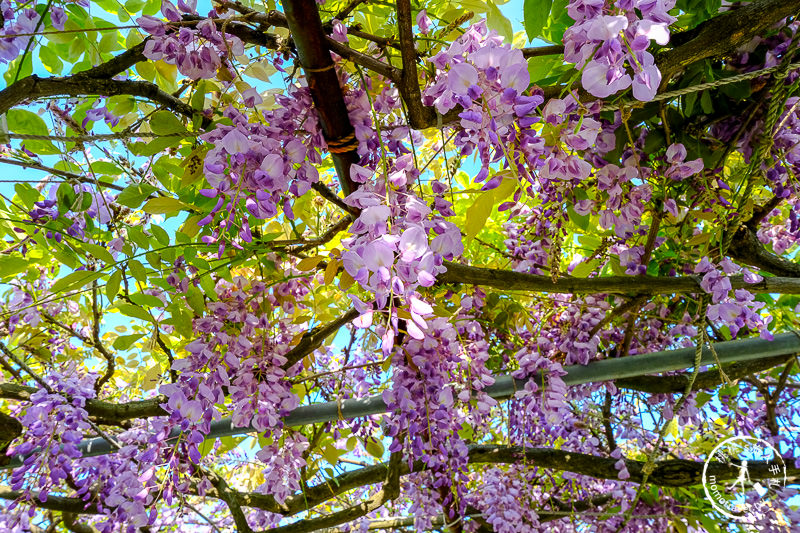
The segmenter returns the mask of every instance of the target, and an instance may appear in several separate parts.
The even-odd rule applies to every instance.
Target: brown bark
[[[358,143],[355,137],[355,131],[350,121],[343,94],[326,39],[315,0],[285,0],[284,7],[287,21],[302,66],[305,72],[314,103],[320,118],[320,124],[329,147],[344,195],[348,195],[357,188],[350,176],[350,167],[360,159],[357,153]]]

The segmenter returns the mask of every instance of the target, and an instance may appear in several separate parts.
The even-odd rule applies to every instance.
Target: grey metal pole
[[[691,368],[694,364],[695,347],[596,361],[589,364],[565,367],[566,374],[562,378],[567,385],[574,385],[647,375],[675,370]],[[353,399],[300,406],[284,418],[285,426],[299,426],[332,421],[340,419],[352,419],[386,412],[387,408],[380,394],[361,399]],[[800,353],[800,335],[793,333],[778,334],[772,341],[756,338],[715,343],[714,348],[720,363],[740,362],[796,353]],[[499,400],[508,399],[518,390],[523,388],[527,380],[521,380],[505,375],[496,378],[495,383],[484,390],[492,397]],[[251,427],[233,427],[231,418],[226,418],[212,423],[206,439],[245,434],[254,431]],[[81,442],[79,448],[85,458],[113,453],[113,447],[102,437]],[[717,363],[710,349],[707,345],[703,350],[702,365]],[[12,457],[9,464],[0,466],[0,470],[14,468],[21,465],[23,457]],[[180,434],[180,430],[173,430],[167,439],[176,439]],[[541,382],[543,375],[532,378]]]

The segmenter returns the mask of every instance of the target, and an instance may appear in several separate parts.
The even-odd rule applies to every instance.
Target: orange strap
[[[355,138],[355,134],[354,132],[344,137],[336,140],[327,140],[328,151],[332,153],[344,153],[356,150],[358,148],[359,144]]]

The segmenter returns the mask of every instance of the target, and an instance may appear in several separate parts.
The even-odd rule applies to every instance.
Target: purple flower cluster
[[[185,26],[175,27],[169,24],[183,21],[182,13],[196,14],[196,1],[186,2],[179,0],[177,7],[168,0],[164,0],[161,5],[161,11],[167,22],[152,16],[142,16],[137,21],[141,28],[152,36],[145,44],[144,56],[155,61],[160,60],[176,65],[180,73],[192,79],[213,78],[220,68],[230,68],[227,62],[230,58],[244,54],[244,45],[238,37],[220,32],[212,18],[200,20],[193,29]]]
[[[532,470],[524,465],[512,464],[506,469],[491,467],[484,470],[481,474],[481,484],[477,491],[469,495],[469,502],[481,511],[483,516],[496,533],[532,533],[541,531],[536,506],[535,490],[531,490],[535,480]]]
[[[542,116],[545,122],[543,133],[544,137],[549,140],[543,154],[541,166],[537,176],[537,193],[546,201],[563,203],[573,189],[589,177],[592,171],[592,164],[575,152],[581,153],[594,146],[601,129],[601,122],[590,117],[599,111],[599,105],[595,103],[586,108],[570,95],[563,99],[551,99],[542,111]],[[574,202],[574,209],[581,214],[588,212],[592,204],[587,199]]]
[[[404,451],[409,461],[420,460],[432,471],[425,487],[440,495],[436,499],[448,512],[463,513],[465,485],[469,480],[467,473],[467,447],[459,432],[463,427],[472,426],[477,431],[484,427],[488,416],[496,402],[481,390],[494,382],[486,365],[489,356],[483,328],[463,311],[453,324],[442,318],[432,320],[422,339],[410,339],[392,355],[394,370],[392,388],[384,391],[383,398],[392,413],[385,435],[394,438],[389,450],[393,452]],[[473,298],[470,305],[478,303]]]
[[[291,88],[289,96],[279,96],[276,100],[280,105],[276,109],[263,112],[266,124],[249,122],[248,117],[234,108],[228,108],[224,115],[234,123],[230,126],[221,125],[200,138],[214,146],[206,155],[204,164],[205,176],[210,187],[200,191],[204,196],[217,199],[217,203],[199,225],[207,225],[219,217],[211,235],[204,236],[202,240],[208,244],[220,242],[220,253],[224,247],[223,234],[232,233],[246,242],[253,241],[248,220],[249,214],[259,219],[273,218],[281,208],[285,216],[294,219],[289,194],[299,198],[320,178],[314,163],[322,162],[319,153],[313,148],[323,146],[322,136],[307,88]],[[246,213],[239,213],[241,203],[245,205]]]
[[[10,0],[3,0],[0,4],[0,11],[5,22],[0,31],[0,63],[8,63],[15,60],[33,38],[30,34],[34,34],[40,17],[35,9],[28,8],[17,10],[12,7]],[[65,20],[64,10],[59,7],[53,7],[52,20],[54,27],[62,30]],[[21,36],[17,34],[29,34]]]
[[[9,333],[13,334],[18,325],[22,324],[34,327],[40,326],[43,314],[54,317],[65,311],[74,321],[81,311],[78,303],[69,299],[60,299],[47,298],[53,294],[50,290],[55,274],[47,269],[41,268],[39,277],[32,281],[18,280],[10,283],[11,289],[7,307],[11,314],[8,320]],[[46,343],[53,354],[61,352],[70,342],[52,330],[47,330],[54,335]],[[77,331],[89,331],[88,327],[76,320],[72,325]],[[36,305],[36,301],[43,301],[42,305]]]
[[[423,102],[434,107],[442,114],[458,106],[462,107],[460,126],[453,141],[463,157],[478,151],[483,168],[475,178],[475,182],[484,182],[489,176],[490,164],[504,158],[514,173],[528,177],[527,166],[535,167],[542,150],[542,141],[532,126],[540,120],[533,112],[544,100],[540,93],[527,95],[530,79],[527,64],[521,51],[504,44],[496,32],[488,30],[484,20],[471,27],[445,50],[440,52],[430,60],[436,70],[435,77],[423,93]],[[484,191],[500,186],[502,177],[494,177],[483,186]]]
[[[423,330],[427,327],[424,316],[433,313],[430,305],[420,300],[416,292],[417,288],[432,286],[438,274],[445,271],[443,260],[452,260],[463,252],[460,229],[442,216],[441,211],[449,212],[450,204],[443,200],[439,207],[440,211],[433,211],[410,189],[418,175],[410,155],[399,157],[387,177],[373,178],[369,169],[355,165],[351,171],[354,181],[362,183],[358,190],[348,196],[346,202],[360,210],[360,214],[349,230],[352,236],[342,240],[346,249],[341,257],[345,269],[355,281],[374,295],[375,305],[370,307],[354,295],[350,295],[363,317],[361,324],[367,327],[371,322],[371,313],[386,308],[392,296],[402,297],[410,307],[412,321],[408,321],[408,332],[415,340],[424,338]],[[395,328],[386,329],[383,346],[384,353],[388,354],[392,347]]]
[[[661,74],[655,64],[652,54],[647,50],[652,40],[663,46],[669,42],[669,25],[677,19],[667,12],[675,6],[675,0],[617,0],[613,4],[607,0],[570,0],[567,9],[568,15],[576,21],[564,34],[565,60],[573,63],[582,71],[581,80],[584,89],[598,98],[605,98],[632,87],[634,98],[643,101],[653,100],[661,80]],[[629,74],[628,69],[633,70],[633,77]]]
[[[720,270],[712,264],[708,257],[703,257],[694,270],[696,274],[703,274],[700,287],[713,297],[707,311],[707,317],[715,323],[725,325],[730,329],[731,335],[735,337],[740,329],[758,330],[762,338],[772,339],[772,335],[767,328],[772,320],[772,316],[762,316],[757,311],[765,306],[765,302],[757,301],[751,292],[744,289],[737,289],[733,291],[734,295],[730,296],[732,287],[728,276],[742,274],[746,283],[758,283],[763,277],[734,263],[729,258],[723,258],[719,263]]]
[[[13,470],[11,478],[11,488],[24,491],[26,499],[36,498],[40,501],[46,501],[49,493],[58,489],[59,485],[70,477],[73,461],[81,456],[78,445],[89,428],[88,415],[84,408],[86,400],[95,397],[94,384],[96,376],[90,374],[79,376],[74,370],[64,373],[52,372],[47,379],[52,391],[42,388],[32,394],[27,408],[19,419],[25,429],[24,437],[21,442],[9,448],[7,454],[26,456],[22,466]]]
[[[757,231],[757,236],[761,243],[766,245],[770,245],[776,254],[781,255],[795,246],[800,240],[800,199],[793,197],[786,200],[786,209],[789,215],[784,217],[781,209],[775,209],[766,217],[761,222]]]
[[[280,501],[299,488],[299,467],[303,463],[302,452],[307,445],[304,436],[284,433],[281,417],[285,416],[300,403],[291,390],[291,383],[285,378],[297,370],[285,369],[291,341],[302,332],[300,326],[293,324],[290,318],[296,307],[302,309],[302,301],[308,290],[305,282],[295,279],[268,288],[263,282],[248,283],[244,278],[235,278],[233,284],[221,280],[217,285],[218,301],[208,303],[209,315],[194,320],[194,327],[199,337],[186,346],[187,357],[175,361],[172,368],[180,373],[178,382],[161,385],[160,392],[169,399],[162,407],[170,414],[169,426],[180,427],[186,436],[181,443],[182,453],[193,464],[200,464],[201,456],[198,447],[210,429],[211,422],[223,415],[219,407],[226,404],[226,396],[231,397],[229,406],[234,426],[251,427],[274,442],[257,453],[257,457],[266,463],[264,484],[259,489],[273,495]],[[269,318],[284,313],[289,317],[285,320]]]
[[[652,187],[648,184],[634,184],[654,174],[652,169],[639,167],[636,156],[632,156],[625,159],[623,168],[613,164],[608,164],[595,172],[598,182],[598,189],[606,193],[605,208],[599,211],[600,226],[605,229],[613,228],[616,235],[623,239],[628,239],[636,233],[652,197]],[[658,171],[673,181],[679,181],[703,171],[704,165],[701,159],[686,161],[686,151],[682,144],[673,144],[667,149],[663,168]],[[664,210],[678,216],[678,211],[674,199],[668,199],[664,204]],[[630,274],[641,274],[641,271],[631,270],[630,261],[621,259],[621,263],[627,267]]]

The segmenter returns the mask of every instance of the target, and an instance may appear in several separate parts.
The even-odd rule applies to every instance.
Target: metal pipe
[[[691,368],[694,362],[695,347],[665,351],[597,361],[588,364],[565,367],[566,375],[561,377],[567,385],[577,385],[592,382],[599,382]],[[361,399],[353,399],[300,406],[283,419],[286,426],[299,426],[345,419],[352,419],[386,412],[387,408],[380,394]],[[756,338],[715,343],[714,348],[720,363],[740,362],[796,353],[800,353],[800,335],[793,333],[778,334],[772,341]],[[508,399],[518,390],[522,389],[527,381],[504,375],[496,378],[495,383],[484,389],[491,397],[500,400]],[[206,439],[245,434],[254,431],[251,427],[233,427],[231,418],[226,418],[212,423]],[[79,448],[85,458],[113,453],[114,448],[102,437],[81,442]],[[707,345],[703,350],[702,365],[717,363],[710,349]],[[19,467],[23,458],[16,456],[6,466],[0,466],[0,470]],[[176,429],[171,432],[168,439],[175,439],[182,433]],[[544,376],[540,375],[533,378],[541,382]]]

